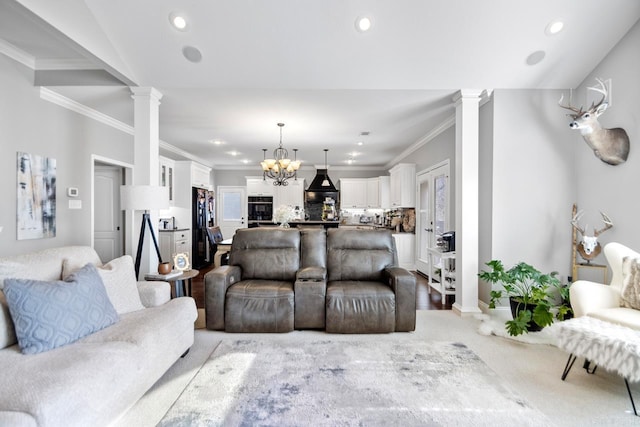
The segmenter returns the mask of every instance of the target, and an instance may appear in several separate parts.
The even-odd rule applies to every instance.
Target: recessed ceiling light
[[[185,46],[182,50],[183,56],[189,61],[193,63],[197,63],[201,61],[202,59],[202,54],[198,48],[191,46]]]
[[[176,29],[180,31],[186,31],[187,27],[187,21],[185,17],[181,14],[177,12],[172,12],[169,16],[169,20],[172,26]]]
[[[364,144],[364,142],[362,141],[358,141],[357,144],[359,146],[363,146]]]
[[[561,20],[553,20],[547,25],[545,29],[545,33],[548,35],[553,35],[557,34],[563,30],[564,26],[564,22]]]
[[[527,57],[526,61],[527,65],[533,66],[541,62],[544,58],[546,54],[545,51],[539,50],[532,53]]]
[[[236,156],[240,154],[241,153],[239,153],[236,151],[232,151],[228,153],[232,156]]]
[[[372,28],[373,24],[373,20],[371,16],[364,15],[358,17],[355,22],[355,27],[357,31],[362,32],[366,32],[370,30]]]
[[[210,140],[209,142],[214,145],[223,145],[223,141],[217,140]]]

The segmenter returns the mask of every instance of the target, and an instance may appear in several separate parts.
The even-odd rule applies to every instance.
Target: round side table
[[[174,287],[175,291],[175,297],[192,296],[192,278],[196,277],[199,274],[199,270],[193,269],[185,271],[180,275],[166,280]]]

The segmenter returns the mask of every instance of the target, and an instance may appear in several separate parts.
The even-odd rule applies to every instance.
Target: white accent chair
[[[623,278],[623,259],[627,256],[640,259],[640,253],[633,250],[619,243],[611,242],[604,247],[604,252],[612,273],[612,278],[610,284],[604,284],[583,280],[579,280],[573,283],[570,288],[570,299],[575,317],[587,316],[631,328],[640,331],[640,310],[620,306]]]

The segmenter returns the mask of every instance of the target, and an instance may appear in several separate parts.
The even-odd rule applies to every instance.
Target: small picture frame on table
[[[190,269],[190,264],[189,257],[188,253],[179,253],[174,256],[174,266],[176,270],[185,271],[191,270]]]

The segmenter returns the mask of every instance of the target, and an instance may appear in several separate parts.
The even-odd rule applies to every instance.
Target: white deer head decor
[[[604,213],[600,212],[603,221],[605,225],[602,229],[598,230],[594,228],[594,232],[593,236],[586,235],[586,230],[588,226],[580,227],[579,221],[584,212],[581,210],[576,213],[572,219],[571,223],[576,230],[580,232],[582,239],[580,243],[576,243],[576,249],[583,259],[589,262],[600,254],[602,248],[597,239],[599,235],[613,226],[611,219]]]
[[[601,79],[596,79],[599,86],[586,88],[602,94],[602,99],[597,103],[592,103],[591,107],[584,112],[581,106],[579,109],[571,106],[571,98],[568,105],[562,105],[563,95],[559,101],[559,105],[563,108],[568,109],[574,112],[573,114],[568,114],[573,120],[570,124],[571,129],[579,129],[584,139],[597,157],[604,162],[611,165],[617,165],[626,161],[628,157],[630,146],[629,138],[625,130],[621,128],[606,129],[602,127],[598,121],[598,117],[609,107],[609,103],[607,102],[608,92],[606,85]]]

